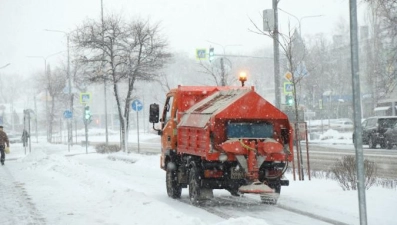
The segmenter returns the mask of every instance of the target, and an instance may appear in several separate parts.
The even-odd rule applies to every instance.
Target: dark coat
[[[8,137],[6,133],[1,129],[0,130],[0,145],[5,146],[5,144],[7,144],[6,146],[10,147],[8,146],[10,146]]]

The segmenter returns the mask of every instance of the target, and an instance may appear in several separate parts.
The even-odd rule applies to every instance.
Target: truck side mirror
[[[159,121],[159,105],[155,103],[151,104],[150,105],[150,117],[149,119],[150,123],[158,123]]]

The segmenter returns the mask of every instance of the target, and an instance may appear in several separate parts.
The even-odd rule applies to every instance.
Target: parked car
[[[338,121],[331,123],[331,128],[341,131],[352,131],[354,126],[353,124],[354,123],[350,121],[346,121],[340,120],[342,121]]]
[[[376,148],[378,144],[379,144],[381,148],[386,148],[385,133],[388,129],[394,127],[397,122],[397,116],[380,116],[378,117],[371,117],[364,120],[362,124],[362,140],[363,144],[365,144],[369,145],[369,148]],[[354,138],[354,133],[353,136]]]
[[[393,127],[388,129],[385,133],[384,135],[385,137],[386,146],[388,149],[392,149],[393,147],[393,145],[397,145],[397,123],[395,123]]]

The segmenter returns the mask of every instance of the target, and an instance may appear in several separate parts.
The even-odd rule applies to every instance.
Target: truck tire
[[[202,189],[201,184],[201,177],[198,169],[194,164],[190,170],[189,177],[189,194],[190,200],[193,205],[198,205],[201,203],[202,203],[201,193]]]
[[[213,190],[209,188],[206,188],[202,187],[201,182],[202,178],[201,177],[201,173],[200,168],[195,165],[192,165],[192,166],[189,173],[189,196],[190,200],[193,205],[199,205],[207,200],[212,199],[213,197]]]
[[[376,148],[377,143],[375,141],[373,137],[369,137],[369,142],[368,140],[369,148],[373,149],[377,149]]]
[[[385,149],[386,148],[386,144],[384,140],[383,143],[382,141],[380,145],[381,149]]]
[[[172,198],[176,199],[181,197],[182,187],[178,182],[177,177],[177,171],[176,169],[172,169],[168,164],[172,163],[170,161],[167,165],[166,176],[166,187],[168,196]]]

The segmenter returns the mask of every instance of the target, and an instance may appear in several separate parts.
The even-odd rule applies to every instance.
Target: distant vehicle
[[[363,144],[365,144],[369,145],[369,148],[376,148],[377,145],[380,144],[381,148],[386,148],[385,133],[388,129],[393,127],[397,122],[397,116],[380,116],[378,117],[371,117],[364,120],[362,124],[362,140]],[[353,136],[354,138],[354,133]]]
[[[392,149],[393,147],[393,145],[397,145],[397,123],[395,123],[393,127],[388,129],[385,133],[384,135],[385,137],[386,146],[388,149]]]
[[[11,133],[7,134],[10,144],[11,143],[22,143],[21,135],[17,133]]]
[[[331,124],[331,128],[335,128],[335,129],[343,131],[348,131],[349,129],[349,131],[353,130],[354,125],[353,124],[351,121],[337,121]]]

